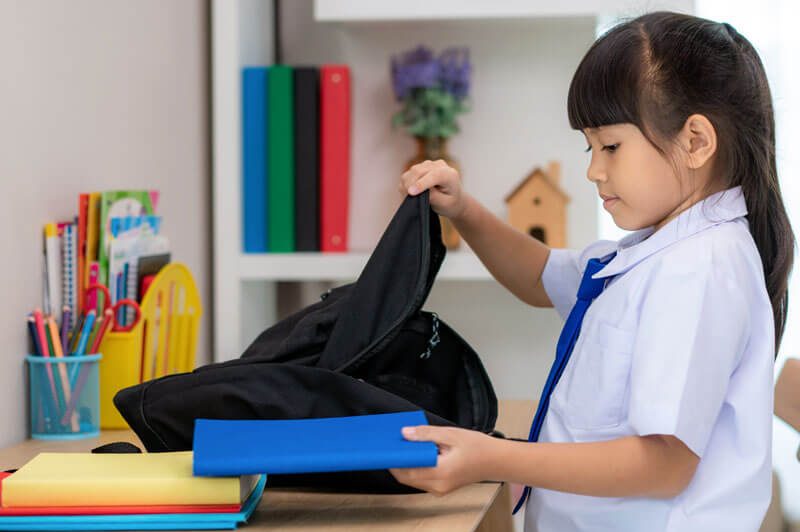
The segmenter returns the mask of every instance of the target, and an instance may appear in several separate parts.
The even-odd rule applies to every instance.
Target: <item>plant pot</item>
[[[406,169],[425,160],[435,160],[442,159],[450,166],[460,172],[458,165],[450,156],[447,150],[447,139],[439,137],[433,138],[415,137],[417,144],[417,154],[407,162]],[[442,229],[442,239],[444,244],[447,249],[452,250],[460,248],[461,237],[448,217],[439,216]]]

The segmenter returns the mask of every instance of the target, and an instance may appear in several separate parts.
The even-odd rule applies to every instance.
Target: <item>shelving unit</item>
[[[239,263],[239,278],[248,281],[315,281],[319,280],[338,281],[347,281],[356,278],[368,260],[371,253],[363,252],[353,252],[340,254],[314,253],[300,253],[265,255],[241,255]],[[437,279],[448,280],[466,280],[471,281],[492,280],[491,276],[474,253],[467,251],[448,252]]]
[[[639,8],[643,5],[651,10],[659,9],[690,10],[692,6],[690,1],[639,2],[612,0],[571,0],[559,2],[548,0],[501,0],[497,1],[473,0],[407,0],[401,1],[347,0],[315,0],[315,20],[322,22],[359,22],[486,19],[509,19],[580,16],[596,16],[600,14],[613,14]]]
[[[583,0],[557,3],[525,0],[410,0],[399,2],[360,0],[286,0],[280,3],[288,28],[280,27],[286,64],[350,63],[353,74],[353,115],[350,242],[355,251],[343,254],[300,253],[251,255],[242,253],[241,200],[241,66],[272,62],[272,0],[213,0],[212,9],[214,304],[214,360],[219,361],[238,356],[254,332],[275,321],[277,282],[348,281],[356,278],[369,257],[371,249],[399,203],[394,176],[412,153],[411,140],[390,132],[388,125],[394,106],[388,82],[388,57],[423,40],[437,49],[450,44],[472,45],[475,70],[474,88],[483,103],[463,117],[462,130],[469,133],[454,138],[450,150],[463,164],[464,178],[474,195],[501,216],[503,195],[536,164],[543,164],[550,158],[562,158],[566,178],[563,185],[572,198],[569,237],[571,245],[580,245],[597,237],[596,196],[583,179],[582,140],[565,127],[566,113],[551,104],[557,99],[565,99],[569,75],[593,39],[598,17],[617,12],[621,3],[629,13],[645,7],[691,10],[692,0],[618,2]],[[437,280],[451,282],[492,281],[492,277],[469,248],[448,254]],[[528,114],[549,127],[559,126],[558,133],[537,137],[540,126],[519,118]],[[508,152],[509,139],[526,147]],[[506,153],[496,162],[484,154]],[[539,53],[533,60],[520,49]]]

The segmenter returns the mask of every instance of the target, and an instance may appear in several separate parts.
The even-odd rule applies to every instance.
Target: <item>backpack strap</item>
[[[141,449],[137,446],[129,442],[120,441],[106,444],[100,446],[92,449],[91,453],[102,454],[131,454],[142,453]]]

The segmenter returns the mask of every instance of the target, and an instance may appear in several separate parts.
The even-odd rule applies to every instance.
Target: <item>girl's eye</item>
[[[586,152],[587,152],[587,153],[591,151],[591,145],[590,145],[583,151]]]
[[[601,150],[607,151],[611,153],[613,153],[618,149],[619,145],[619,143],[615,143],[617,144],[608,145],[604,145]]]

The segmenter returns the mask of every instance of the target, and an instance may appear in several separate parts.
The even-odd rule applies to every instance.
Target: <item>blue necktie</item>
[[[615,252],[603,260],[594,258],[589,260],[578,289],[576,302],[567,318],[558,340],[555,359],[542,392],[538,406],[527,441],[534,442],[538,441],[542,426],[548,409],[550,397],[566,366],[580,332],[582,322],[586,312],[594,299],[603,291],[607,278],[592,279],[593,275],[602,269],[616,254]],[[527,485],[513,511],[514,515],[522,507],[532,489]]]

